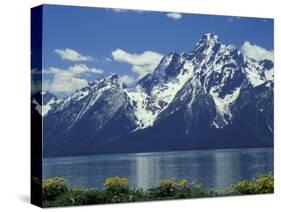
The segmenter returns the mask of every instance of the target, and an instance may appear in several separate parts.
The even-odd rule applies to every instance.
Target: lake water
[[[236,182],[242,179],[251,179],[267,172],[273,172],[273,148],[259,148],[257,149],[229,149],[194,151],[163,152],[147,153],[119,154],[68,157],[46,158],[43,162],[43,177],[44,179],[56,176],[64,177],[70,187],[75,186],[87,188],[95,187],[100,188],[105,178],[115,176],[119,176],[128,178],[131,186],[137,187],[141,187],[145,189],[157,186],[160,179],[168,178],[179,179],[184,178],[188,179],[190,183],[200,182],[205,186],[209,188],[216,188],[221,189],[228,185]]]

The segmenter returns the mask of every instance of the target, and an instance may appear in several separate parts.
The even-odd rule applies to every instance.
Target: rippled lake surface
[[[157,186],[160,179],[167,178],[172,178],[176,179],[187,178],[190,183],[202,183],[205,187],[221,189],[228,185],[243,179],[251,179],[267,172],[273,172],[273,148],[259,148],[255,149],[231,149],[209,150],[188,151],[166,152],[142,153],[96,155],[84,156],[45,158],[43,161],[43,177],[44,179],[56,176],[64,177],[70,187],[75,186],[87,188],[95,187],[100,189],[105,178],[115,176],[119,176],[128,178],[131,186],[144,188],[145,189]]]

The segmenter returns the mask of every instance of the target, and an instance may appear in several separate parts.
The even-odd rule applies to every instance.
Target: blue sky
[[[120,10],[97,8],[45,5],[43,14],[43,69],[47,71],[44,77],[46,88],[60,95],[66,94],[84,85],[86,81],[92,80],[103,75],[108,75],[112,73],[117,73],[122,76],[125,82],[133,84],[138,79],[146,73],[151,71],[155,65],[159,62],[159,58],[171,52],[189,52],[205,33],[212,32],[218,35],[224,44],[233,44],[240,49],[247,40],[248,47],[251,48],[269,52],[273,50],[273,19],[205,15],[193,14],[179,14],[175,13]],[[67,81],[67,77],[74,77],[74,82],[65,82],[66,89],[63,88],[64,84],[63,80]],[[66,74],[63,76],[56,75],[60,71]],[[55,83],[62,84],[55,87]],[[71,83],[73,84],[73,89],[71,89]]]

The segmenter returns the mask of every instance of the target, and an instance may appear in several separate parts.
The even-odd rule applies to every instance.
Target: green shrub
[[[213,197],[220,196],[219,192],[215,190],[211,189],[206,189],[202,184],[198,183],[197,184],[193,184],[190,188],[190,196],[188,197],[192,198],[207,197]]]
[[[274,189],[274,179],[272,174],[270,173],[268,174],[262,175],[258,178],[255,180],[250,181],[248,180],[243,180],[237,183],[230,186],[226,189],[226,193],[229,195],[239,195],[256,194],[260,194],[273,193]]]
[[[263,194],[272,193],[274,192],[274,178],[272,174],[270,173],[268,174],[262,175],[258,178],[256,179],[255,184],[255,193],[259,194]]]
[[[93,188],[88,190],[84,189],[80,189],[74,188],[69,191],[59,196],[58,197],[52,204],[53,207],[58,206],[70,206],[81,205],[96,204],[103,203],[102,200],[100,193],[97,189]]]
[[[112,203],[124,202],[128,202],[132,201],[132,196],[131,191],[128,185],[128,183],[129,183],[127,178],[119,177],[113,177],[111,178],[106,178],[106,179],[103,185],[104,185],[102,193],[103,198],[105,202]]]
[[[181,191],[185,189],[188,182],[186,179],[179,180],[178,182],[172,179],[162,179],[161,181],[160,179],[160,184],[158,187],[150,189],[149,192],[151,197],[156,198],[163,198],[174,197]],[[180,196],[179,194],[179,198],[185,196],[183,193]]]
[[[232,185],[227,188],[227,193],[229,193],[231,195],[241,195],[254,194],[255,190],[255,186],[253,182],[246,180],[242,180],[237,183]]]
[[[130,193],[131,193],[132,197],[130,198],[130,202],[145,201],[150,200],[148,195],[146,191],[145,191],[141,188],[139,189],[132,189]]]
[[[121,193],[124,194],[128,194],[129,192],[128,180],[127,178],[117,177],[114,177],[110,178],[106,178],[103,189],[104,190],[107,192],[109,192],[115,194]]]
[[[63,178],[55,177],[43,181],[42,186],[43,200],[50,201],[57,199],[57,197],[64,193],[68,191],[66,183],[64,179]]]

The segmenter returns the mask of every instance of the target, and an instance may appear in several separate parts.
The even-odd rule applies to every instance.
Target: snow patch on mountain
[[[155,85],[152,89],[148,95],[139,85],[133,90],[128,90],[126,91],[131,101],[131,104],[135,106],[135,113],[134,113],[137,118],[137,124],[138,126],[136,130],[145,128],[153,126],[154,123],[158,116],[164,109],[168,107],[178,92],[187,81],[189,79],[190,79],[193,73],[193,64],[189,61],[185,61],[184,65],[180,72],[175,78],[171,79],[166,82],[162,82]],[[171,54],[164,62],[163,60],[163,65],[157,70],[156,74],[158,75],[165,76],[165,71],[164,66],[166,67],[170,64],[172,56]],[[184,62],[183,58],[178,59],[182,62]]]
[[[259,86],[260,85],[268,81],[272,81],[274,76],[274,70],[272,61],[268,61],[266,62],[271,63],[270,68],[269,68],[262,63],[263,61],[262,62],[258,62],[253,59],[249,58],[248,58],[245,56],[246,63],[246,67],[244,69],[247,75],[248,80],[250,81],[253,87]]]
[[[52,99],[47,102],[47,104],[44,104],[42,107],[42,116],[44,116],[52,109],[52,105],[54,104],[58,104],[61,100],[62,99],[57,100],[53,97]]]
[[[219,93],[217,91],[217,86],[215,86],[210,89],[210,94],[212,97],[214,101],[217,111],[217,115],[213,123],[216,128],[221,128],[228,124],[231,120],[232,119],[232,115],[230,109],[231,104],[235,102],[235,101],[238,97],[240,93],[240,87],[236,88],[233,92],[234,93],[226,94],[224,98],[220,98],[219,95]],[[217,123],[218,120],[222,120],[224,122]]]
[[[129,97],[131,104],[135,107],[134,112],[135,115],[137,119],[136,122],[138,126],[136,130],[146,128],[153,125],[153,123],[157,114],[153,114],[152,111],[146,109],[147,103],[147,99],[146,101],[147,95],[147,94],[140,89],[142,88],[137,88],[136,90],[132,90],[130,91],[126,90],[127,94]]]
[[[247,76],[253,87],[259,86],[260,85],[264,83],[265,81],[255,70],[247,68],[245,68],[246,73],[247,71]]]
[[[82,108],[78,114],[75,119],[75,122],[81,118],[81,116],[82,118],[84,114],[94,105],[101,95],[102,91],[97,91],[97,94],[92,96],[89,102],[84,104]]]
[[[68,129],[69,129],[74,126],[77,121],[82,118],[87,112],[89,110],[93,107],[100,98],[105,91],[112,89],[117,91],[119,90],[123,90],[124,84],[119,80],[119,76],[115,74],[109,75],[111,76],[101,78],[98,80],[96,80],[88,85],[88,86],[76,91],[70,96],[64,99],[52,112],[53,113],[58,113],[58,112],[66,110],[70,105],[76,105],[76,113],[72,114],[73,118],[71,118],[71,122],[69,125]]]
[[[187,61],[186,61],[180,73],[181,74],[178,74],[176,78],[164,83],[160,86],[156,86],[152,89],[151,94],[152,98],[156,101],[154,101],[155,106],[162,110],[168,106],[169,104],[174,98],[177,93],[187,81],[188,80],[192,77],[193,73],[193,67],[191,62]],[[163,108],[160,104],[165,101],[165,105]]]
[[[265,71],[265,77],[266,81],[272,81],[274,77],[274,72],[273,68],[269,69],[271,70]]]

